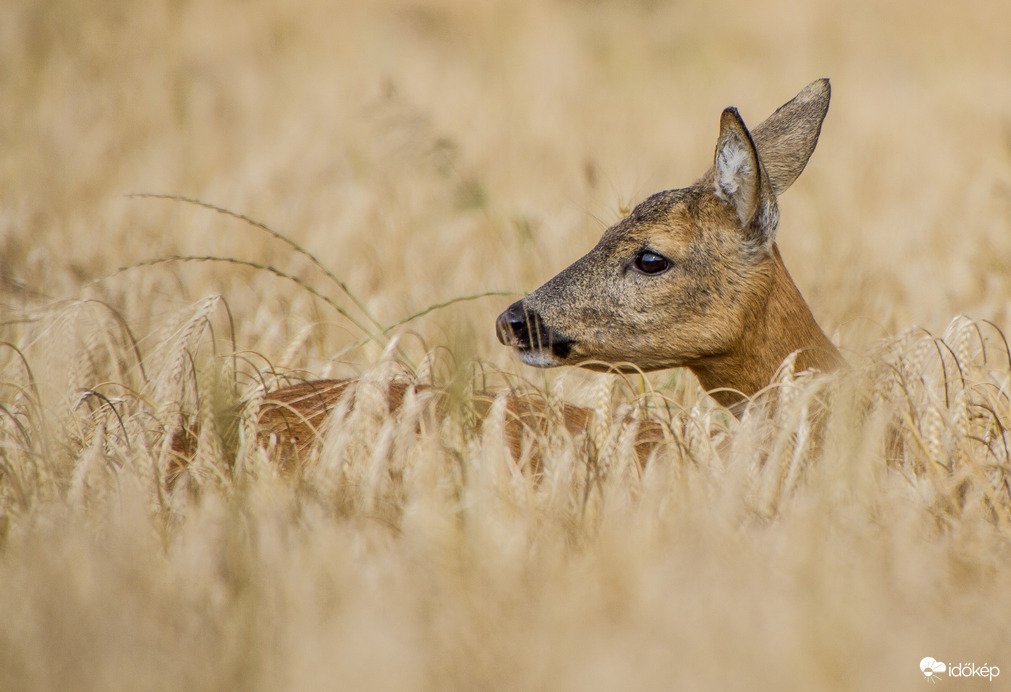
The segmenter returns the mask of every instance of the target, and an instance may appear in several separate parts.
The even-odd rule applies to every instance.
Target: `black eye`
[[[650,251],[643,251],[638,254],[634,261],[634,267],[640,272],[647,275],[656,275],[662,273],[671,267],[671,262],[666,258]]]

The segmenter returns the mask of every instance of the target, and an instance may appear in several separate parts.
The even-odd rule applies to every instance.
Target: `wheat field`
[[[1011,242],[1011,5],[1004,0],[698,2],[531,0],[228,1],[17,0],[0,4],[0,690],[922,689],[921,658],[999,668],[999,677],[939,680],[959,689],[1004,689],[1011,674]],[[628,376],[528,369],[494,339],[496,314],[590,249],[603,230],[647,194],[692,183],[711,164],[721,109],[734,104],[753,126],[814,78],[832,78],[833,101],[811,165],[781,200],[781,253],[817,318],[853,367],[831,378],[784,374],[769,394],[779,405],[735,419],[705,396],[687,370]],[[420,398],[392,416],[380,396],[340,409],[308,465],[285,475],[254,442],[255,402],[285,381],[343,376],[431,383],[452,393],[453,404],[431,421]],[[501,403],[479,429],[470,413],[474,392],[488,389],[595,408],[590,431],[573,437],[553,418],[514,460],[503,443]],[[668,438],[642,469],[632,451],[636,419],[661,421]],[[181,476],[172,483],[173,435],[196,420],[200,432]],[[818,402],[829,402],[818,434],[811,418]]]

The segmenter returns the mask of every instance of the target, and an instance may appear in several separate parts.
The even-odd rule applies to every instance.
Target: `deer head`
[[[817,143],[830,98],[828,79],[813,82],[751,132],[735,108],[727,108],[722,114],[713,167],[691,187],[653,194],[605,233],[594,249],[498,316],[498,340],[516,349],[523,363],[538,367],[577,365],[596,369],[643,370],[689,367],[722,404],[730,405],[766,386],[785,356],[799,350],[797,367],[832,368],[841,361],[837,351],[818,326],[782,263],[775,240],[779,217],[778,198],[803,171]]]

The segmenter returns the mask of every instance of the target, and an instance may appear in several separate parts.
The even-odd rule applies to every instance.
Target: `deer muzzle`
[[[526,308],[521,300],[513,304],[497,318],[496,330],[499,341],[503,344],[517,349],[519,356],[524,363],[537,367],[551,367],[562,365],[570,354],[574,342],[546,325],[539,315],[534,311]]]

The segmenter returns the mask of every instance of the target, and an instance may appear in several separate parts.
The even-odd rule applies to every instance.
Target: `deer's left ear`
[[[745,237],[757,249],[771,246],[779,220],[778,206],[767,175],[762,165],[753,139],[735,107],[724,109],[721,119],[720,132],[714,159],[714,192],[718,198],[732,205],[736,211]]]

